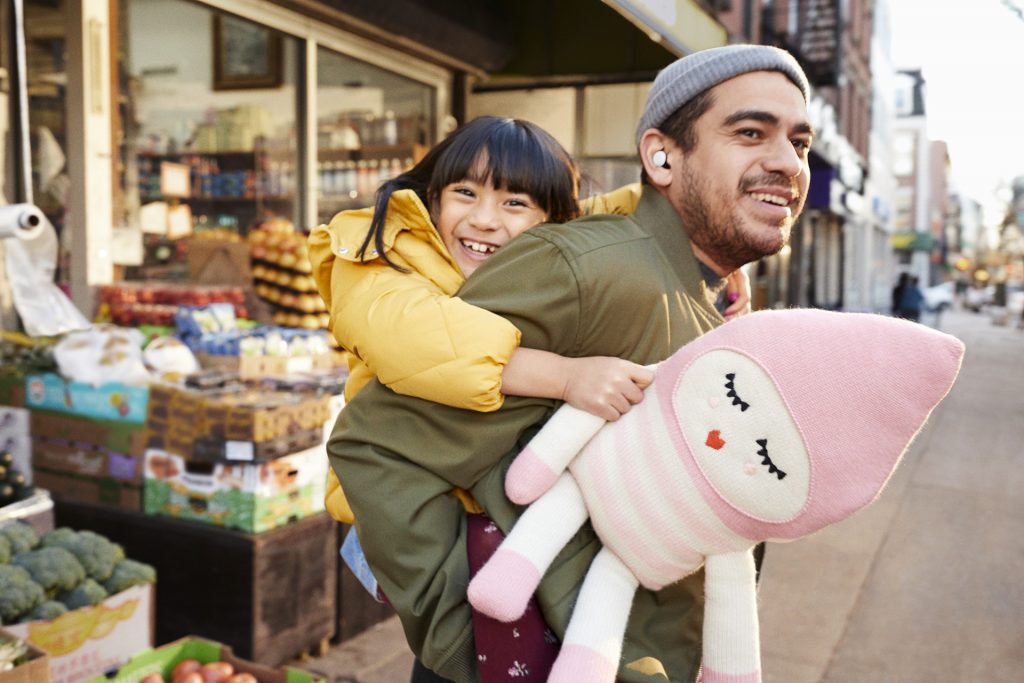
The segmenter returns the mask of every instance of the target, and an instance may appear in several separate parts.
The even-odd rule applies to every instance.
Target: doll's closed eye
[[[725,376],[727,380],[724,386],[728,390],[726,396],[733,399],[731,404],[740,406],[741,412],[745,411],[750,407],[748,403],[742,400],[738,395],[734,387],[735,373],[727,373]]]
[[[767,439],[757,439],[756,442],[761,447],[758,451],[758,455],[762,456],[762,465],[766,466],[770,474],[776,474],[780,481],[788,475],[783,471],[777,468],[769,456],[767,448]]]

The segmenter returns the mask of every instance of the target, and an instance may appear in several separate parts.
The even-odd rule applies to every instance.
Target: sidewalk
[[[1024,331],[992,325],[987,315],[950,311],[941,316],[941,328],[965,340],[967,352],[959,380],[917,439],[880,499],[865,511],[810,538],[787,544],[771,544],[767,551],[760,590],[761,631],[764,683],[1008,683],[1024,680],[1024,501]],[[406,683],[413,662],[395,618],[301,666],[324,674],[330,683]]]

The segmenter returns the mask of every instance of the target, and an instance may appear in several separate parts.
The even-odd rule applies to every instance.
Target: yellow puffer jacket
[[[502,406],[501,371],[520,342],[520,332],[504,318],[485,310],[469,305],[454,295],[465,279],[442,242],[421,200],[410,190],[400,190],[391,197],[383,241],[390,259],[410,272],[400,272],[386,264],[371,246],[365,263],[358,255],[372,219],[373,208],[339,212],[328,225],[315,228],[309,236],[309,250],[315,281],[331,315],[330,328],[336,340],[350,352],[349,376],[344,393],[348,401],[375,376],[396,392],[460,408],[488,412]],[[639,185],[633,184],[583,202],[586,213],[632,213],[640,196]],[[325,502],[328,512],[338,521],[351,524],[354,518],[334,471],[329,472]],[[454,491],[469,512],[481,511],[467,492]]]

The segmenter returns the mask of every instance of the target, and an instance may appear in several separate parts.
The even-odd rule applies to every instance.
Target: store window
[[[436,129],[434,91],[431,87],[326,48],[318,49],[317,88],[317,164],[318,220],[325,223],[339,210],[372,205],[375,191],[380,184],[406,170],[419,160],[433,141],[431,133]]]
[[[255,228],[272,222],[290,230],[300,222],[298,114],[298,62],[302,42],[275,29],[186,0],[121,0],[119,47],[119,110],[115,122],[115,140],[119,145],[119,191],[114,203],[115,223],[139,233],[137,253],[131,254],[133,240],[123,240],[119,262],[134,266],[125,273],[128,278],[149,279],[203,278],[196,262],[188,263],[189,237],[245,235]]]

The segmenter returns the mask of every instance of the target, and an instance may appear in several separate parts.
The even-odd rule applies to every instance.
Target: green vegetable
[[[156,571],[152,566],[130,559],[124,559],[116,565],[112,575],[103,585],[109,594],[113,595],[132,586],[152,583],[156,581]]]
[[[76,532],[63,526],[45,534],[40,543],[45,547],[61,547],[72,553],[82,565],[88,576],[98,581],[105,581],[110,577],[117,562],[125,558],[123,548],[100,534],[86,530]]]
[[[12,556],[34,549],[39,545],[39,537],[35,530],[30,526],[22,522],[17,522],[0,528],[0,535],[6,537],[10,544]]]
[[[12,565],[0,565],[0,619],[5,623],[15,623],[20,616],[33,608],[44,600],[44,592],[42,587],[34,581],[26,570],[21,567]]]
[[[70,610],[76,609],[97,604],[103,601],[108,595],[105,589],[92,578],[86,578],[83,582],[70,591],[63,593],[59,596],[59,600]]]
[[[15,555],[11,563],[23,568],[31,575],[32,579],[42,587],[48,597],[54,597],[60,592],[72,590],[86,578],[86,573],[81,564],[71,552],[59,547],[50,547],[31,551]]]
[[[70,611],[67,606],[61,602],[51,600],[47,600],[39,604],[32,610],[22,617],[21,621],[35,621],[39,620],[50,621]]]

